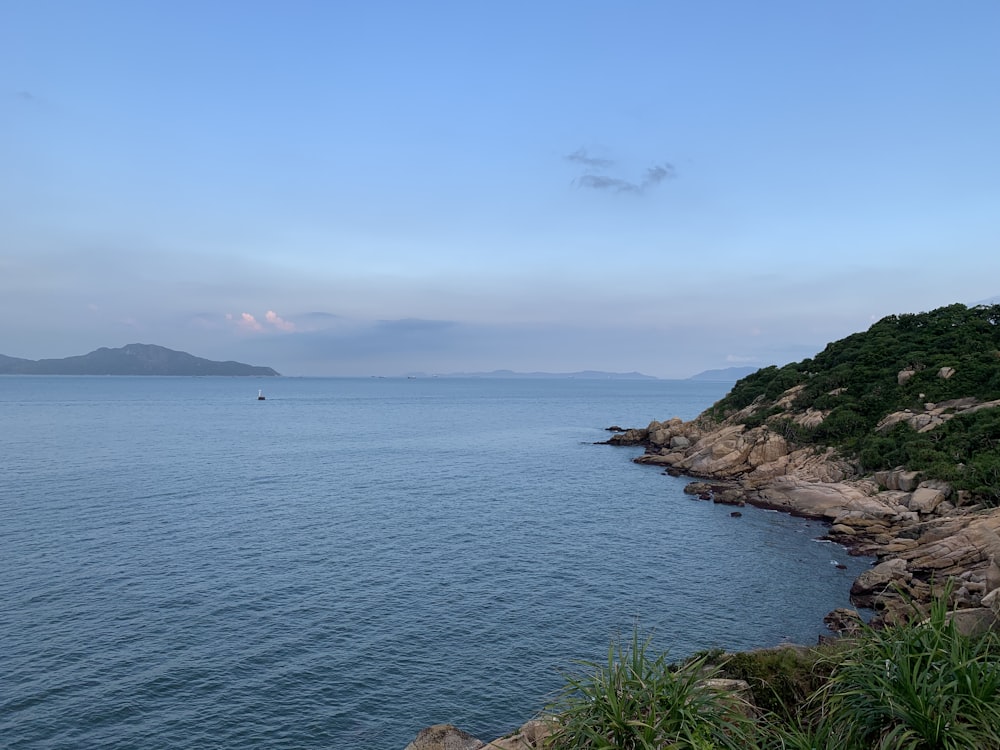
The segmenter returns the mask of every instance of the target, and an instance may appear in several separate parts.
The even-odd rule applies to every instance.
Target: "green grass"
[[[834,668],[831,678],[813,698],[820,718],[819,724],[843,748],[897,748],[910,750],[1000,748],[1000,640],[995,632],[972,638],[961,635],[949,618],[943,599],[933,603],[929,619],[883,630],[867,630]]]
[[[842,750],[1000,750],[1000,633],[966,637],[952,624],[944,597],[933,602],[929,618],[880,630],[866,628],[857,636],[815,649],[773,649],[737,654],[703,653],[677,665],[668,661],[667,654],[653,655],[636,629],[628,643],[611,642],[606,663],[582,662],[580,671],[565,675],[565,687],[546,712],[557,717],[557,728],[546,746],[549,750]],[[744,679],[751,685],[756,713],[736,696],[712,689],[703,681],[718,676]]]
[[[831,672],[830,655],[836,647],[830,646],[808,648],[784,646],[771,649],[765,649],[721,655],[712,660],[718,663],[721,676],[746,681],[751,689],[754,704],[763,711],[790,724],[795,721],[799,710],[825,682]]]
[[[548,710],[559,717],[559,725],[546,746],[552,750],[658,750],[665,748],[707,750],[755,747],[756,726],[744,713],[735,697],[720,693],[706,686],[702,680],[715,675],[715,670],[707,666],[707,657],[703,656],[679,665],[670,664],[665,653],[655,657],[648,654],[649,640],[641,640],[636,630],[629,644],[612,642],[606,663],[580,662],[584,672],[567,674],[565,688]]]

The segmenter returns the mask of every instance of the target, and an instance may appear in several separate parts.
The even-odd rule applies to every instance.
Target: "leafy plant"
[[[720,673],[726,677],[746,681],[751,689],[754,703],[758,708],[786,721],[793,720],[797,711],[823,683],[830,672],[829,660],[825,655],[834,647],[810,648],[784,646],[779,648],[748,651],[724,655],[719,662]]]
[[[852,749],[965,750],[972,748],[1000,748],[1000,642],[995,632],[979,637],[963,636],[949,617],[945,597],[934,601],[928,620],[881,630],[869,629],[839,661],[826,685],[812,697],[822,718],[817,731],[832,740],[830,747]]]
[[[755,724],[742,710],[738,697],[717,691],[704,682],[716,673],[706,665],[708,655],[696,657],[679,666],[669,664],[666,653],[653,657],[648,653],[649,639],[641,640],[636,629],[629,644],[612,641],[606,663],[581,662],[583,673],[567,674],[565,688],[549,709],[560,717],[558,727],[546,745],[553,750],[660,750],[667,748],[681,750],[712,750],[724,748],[747,750],[757,747]]]
[[[650,656],[649,643],[634,632],[630,643],[611,642],[606,663],[582,662],[583,672],[567,675],[565,688],[548,710],[557,717],[558,727],[545,746],[551,750],[718,750],[724,748],[760,750],[1000,750],[1000,632],[976,637],[963,636],[948,613],[949,588],[933,601],[927,618],[914,606],[914,621],[879,630],[867,626],[856,636],[813,648],[774,649],[736,654],[706,651],[679,665],[668,663],[666,654]],[[746,705],[735,695],[714,690],[704,680],[720,675],[745,679],[753,686],[755,719],[749,718]]]

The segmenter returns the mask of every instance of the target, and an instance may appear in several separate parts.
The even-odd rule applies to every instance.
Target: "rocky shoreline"
[[[933,598],[948,594],[955,621],[963,632],[974,633],[1000,627],[1000,509],[977,506],[967,492],[956,491],[948,484],[901,468],[863,476],[854,463],[830,448],[798,447],[766,424],[748,428],[745,422],[759,406],[752,405],[718,423],[705,414],[686,422],[676,417],[665,422],[652,421],[646,428],[607,428],[614,433],[605,445],[645,447],[636,463],[662,467],[667,474],[693,478],[684,491],[694,499],[738,506],[750,505],[828,522],[826,538],[843,545],[853,554],[875,557],[875,564],[854,581],[849,594],[857,607],[876,610],[873,625],[892,624],[922,613]],[[551,727],[536,718],[505,737],[486,743],[451,725],[436,725],[423,730],[404,750],[531,750],[541,747]],[[960,399],[888,415],[876,429],[887,429],[901,421],[925,432],[961,413],[1000,406],[1000,402]],[[837,609],[823,619],[838,634],[857,629],[860,620],[857,611]],[[811,408],[804,413],[784,415],[803,425],[818,424],[826,415]],[[800,386],[787,390],[773,405],[791,407]]]
[[[551,723],[542,720],[534,719],[526,723],[520,728],[506,736],[489,742],[484,742],[454,726],[449,724],[437,724],[422,730],[412,742],[408,744],[404,750],[536,750],[542,747],[545,739],[551,732]]]
[[[1000,594],[1000,508],[985,508],[944,482],[901,469],[861,476],[854,463],[829,448],[796,447],[765,424],[749,429],[743,422],[752,413],[753,405],[719,423],[703,415],[687,423],[677,418],[636,429],[615,429],[607,444],[646,447],[636,463],[663,467],[668,473],[702,479],[686,488],[695,497],[735,505],[748,504],[829,522],[827,538],[845,546],[855,554],[876,557],[875,565],[856,579],[850,591],[854,605],[877,610],[876,623],[891,623],[912,615],[914,610],[950,589],[950,602],[962,627],[972,632],[999,625]],[[928,404],[924,412],[891,414],[883,421],[887,426],[906,419],[928,429],[959,412],[1000,405],[963,399],[961,404]],[[791,403],[797,392],[793,387],[777,403]],[[823,418],[806,413],[798,419]]]

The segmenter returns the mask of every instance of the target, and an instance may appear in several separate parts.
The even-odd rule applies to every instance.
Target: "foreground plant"
[[[630,643],[612,642],[606,664],[582,662],[583,674],[566,674],[566,686],[549,710],[559,716],[559,725],[546,746],[556,750],[660,750],[668,748],[680,750],[713,750],[717,748],[755,749],[755,724],[741,710],[739,698],[709,687],[704,681],[716,673],[706,666],[706,657],[700,657],[678,666],[668,663],[666,653],[653,657],[647,653],[649,640],[641,640],[635,631]]]
[[[844,749],[958,750],[1000,748],[1000,642],[995,632],[978,637],[963,636],[949,616],[944,598],[933,603],[930,617],[926,621],[879,630],[867,630],[838,664],[826,686],[813,697],[821,708],[823,733]]]

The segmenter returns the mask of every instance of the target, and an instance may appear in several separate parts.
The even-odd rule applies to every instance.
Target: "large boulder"
[[[818,450],[810,447],[796,450],[781,456],[775,460],[755,467],[743,477],[750,487],[761,487],[782,476],[789,476],[809,482],[818,482],[839,483],[855,475],[855,471],[849,463],[838,457],[834,449]]]
[[[929,514],[934,512],[941,503],[945,501],[946,497],[945,493],[941,490],[934,487],[922,486],[916,489],[912,494],[907,505],[910,510],[916,512],[923,514]]]
[[[949,618],[955,625],[959,633],[968,637],[980,636],[992,630],[1000,630],[1000,617],[988,607],[976,607],[974,608],[959,609],[949,613]]]
[[[648,439],[648,431],[645,429],[639,429],[631,428],[611,436],[607,442],[609,445],[627,446],[642,445],[647,443]]]
[[[836,608],[827,614],[823,619],[828,629],[840,635],[852,635],[861,631],[864,625],[864,621],[856,610],[844,608]]]
[[[907,568],[905,561],[898,559],[890,559],[879,564],[857,577],[850,590],[851,599],[856,605],[864,607],[873,607],[876,599],[883,593],[892,592],[894,588],[909,582],[913,577]]]
[[[758,467],[772,465],[788,454],[788,444],[782,436],[762,426],[748,431],[742,424],[731,424],[700,434],[689,430],[685,434],[672,430],[670,436],[659,453],[644,455],[638,462],[670,465],[680,471],[696,476],[725,477],[735,477],[751,471]]]
[[[680,436],[681,432],[685,427],[683,421],[676,417],[664,422],[652,421],[646,429],[648,437],[648,441],[653,448],[660,448],[664,446],[670,445],[673,438]]]
[[[782,436],[772,432],[767,431],[756,436],[747,455],[747,463],[752,468],[775,461],[782,457],[787,455],[789,451],[787,442]]]
[[[471,735],[450,724],[437,724],[421,730],[413,741],[406,746],[405,750],[479,750],[484,747],[484,743]]]
[[[888,414],[880,420],[875,429],[880,432],[888,431],[897,424],[906,423],[919,432],[929,432],[954,417],[963,414],[973,413],[982,409],[1000,407],[1000,399],[988,402],[979,402],[975,397],[966,397],[938,403],[925,403],[922,410],[906,409]]]
[[[876,472],[874,476],[878,484],[890,490],[897,490],[907,492],[911,492],[917,488],[920,476],[918,472],[896,469],[894,470]]]
[[[806,481],[795,476],[783,476],[758,489],[758,494],[765,506],[801,515],[833,521],[850,511],[868,512],[874,517],[884,517],[887,509],[881,502],[868,496],[858,487],[844,483]]]
[[[984,576],[991,571],[996,559],[1000,559],[1000,509],[994,509],[981,515],[954,519],[940,519],[940,523],[928,529],[915,547],[900,554],[900,558],[907,562],[911,571],[918,572],[958,575],[965,571],[979,572]]]
[[[556,726],[552,720],[534,719],[526,723],[514,733],[505,737],[497,739],[485,745],[483,750],[535,750],[543,747],[546,739],[550,736]]]

